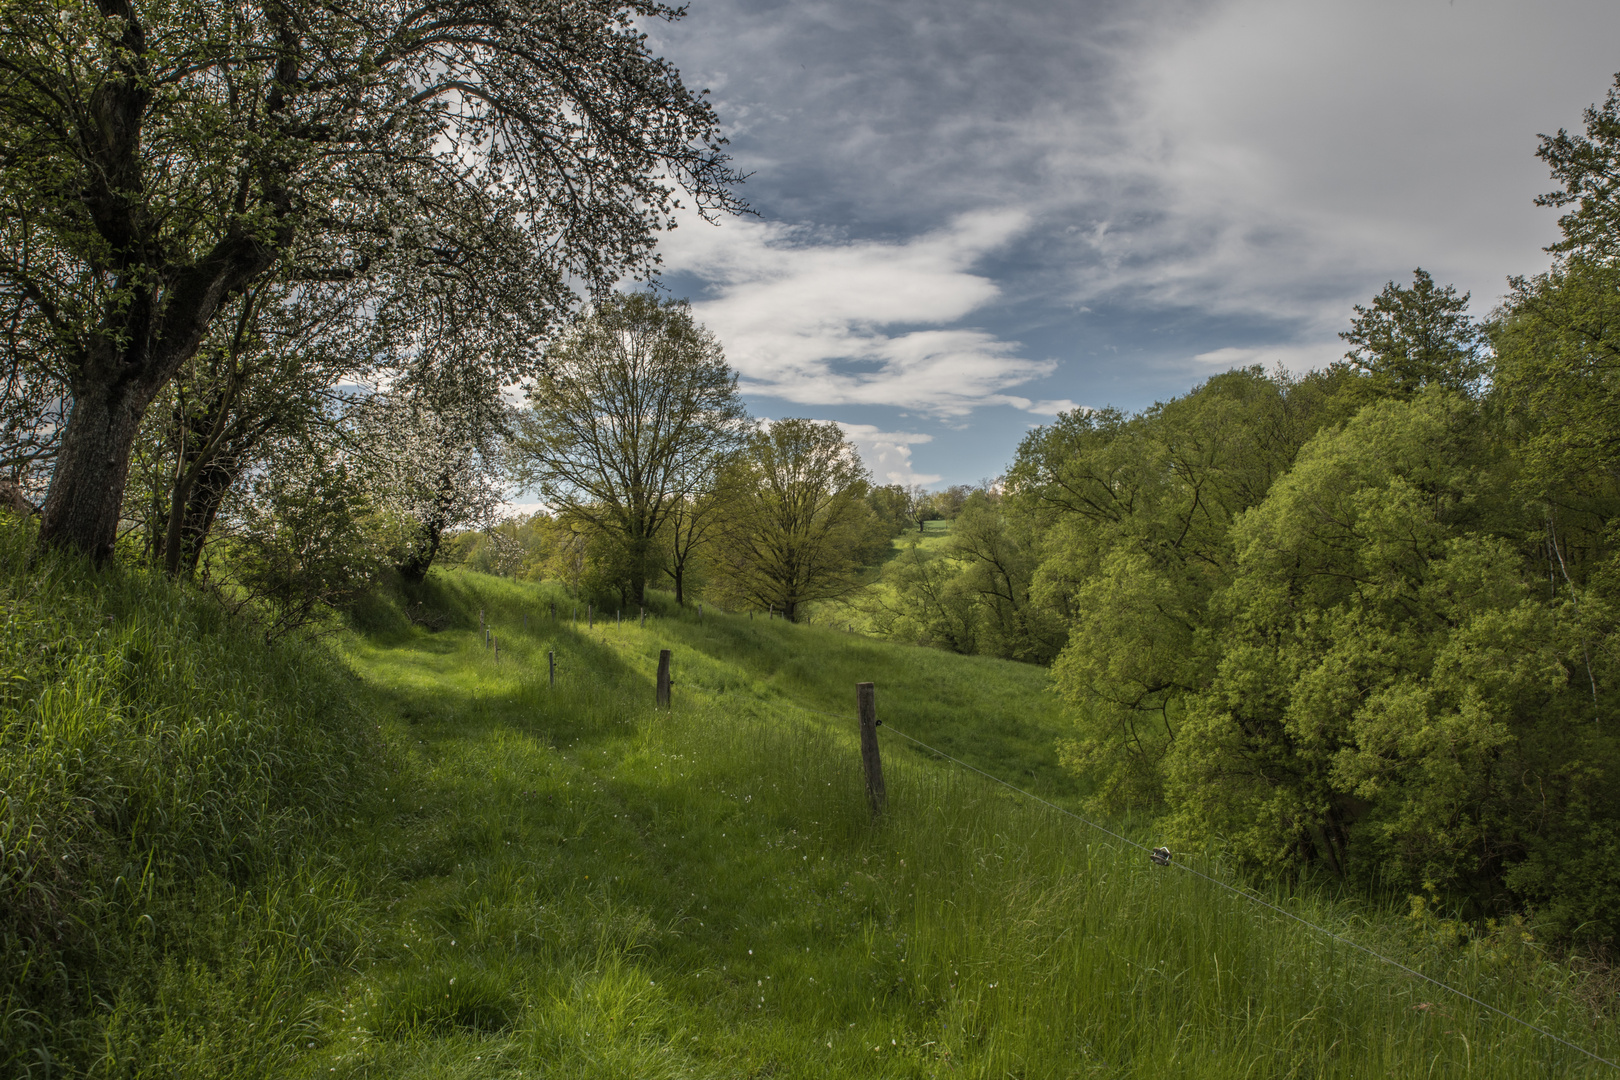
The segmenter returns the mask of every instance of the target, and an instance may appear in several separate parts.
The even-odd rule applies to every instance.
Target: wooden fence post
[[[554,650],[548,650],[549,684],[554,689],[556,680],[556,663]]]
[[[554,600],[550,602],[550,615],[551,621],[555,622],[557,617],[556,610],[556,604]]]
[[[873,818],[879,817],[886,809],[886,794],[876,729],[879,723],[876,717],[874,684],[870,682],[857,683],[857,696],[862,759],[867,795]]]
[[[700,623],[701,624],[703,620],[703,606],[701,602],[697,605],[697,609]]]
[[[656,703],[658,707],[669,708],[671,696],[670,660],[671,654],[669,649],[660,650],[657,674],[656,695]]]
[[[588,629],[594,629],[594,614],[593,605],[589,603],[587,605],[587,617]]]

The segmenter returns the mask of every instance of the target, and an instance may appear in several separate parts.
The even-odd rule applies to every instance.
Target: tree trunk
[[[84,380],[75,385],[72,412],[64,429],[59,453],[41,515],[41,541],[56,547],[74,549],[101,562],[113,554],[133,444],[143,416],[156,390],[134,380]]]
[[[678,607],[684,606],[683,578],[684,574],[684,567],[682,561],[676,561],[674,565],[674,571],[673,575],[675,587],[675,595]]]
[[[185,506],[179,536],[179,566],[188,575],[195,573],[207,538],[230,489],[240,475],[243,459],[241,455],[225,455],[207,464],[197,476]]]
[[[647,569],[650,560],[652,541],[650,537],[632,535],[628,543],[629,565],[632,598],[638,606],[646,606],[646,591]]]
[[[455,500],[454,480],[448,470],[440,475],[434,502],[403,560],[395,568],[407,582],[418,584],[424,580],[439,551]]]
[[[413,584],[421,583],[435,560],[442,541],[443,525],[439,517],[435,516],[424,523],[405,560],[396,567],[402,578]]]

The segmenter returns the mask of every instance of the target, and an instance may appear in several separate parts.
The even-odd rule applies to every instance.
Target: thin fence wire
[[[1311,930],[1357,950],[1445,991],[1526,1028],[1609,1067],[1620,1070],[1620,1063],[1602,1056],[1546,1029],[1478,998],[1350,938],[1310,921],[1246,889],[1204,872],[1186,863],[1172,859],[1168,865],[1194,875],[1252,903],[1260,905],[1292,920]],[[1061,814],[1071,818],[1126,845],[1153,856],[1153,849],[1099,823],[1019,787],[989,772],[928,744],[883,721],[881,727],[923,749]],[[799,710],[846,722],[855,718],[786,702]]]

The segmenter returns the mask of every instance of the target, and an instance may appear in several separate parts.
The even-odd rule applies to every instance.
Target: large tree
[[[886,529],[866,503],[870,477],[857,452],[837,424],[786,418],[752,432],[742,458],[746,496],[737,502],[728,521],[723,556],[731,590],[750,605],[782,611],[789,620],[796,621],[806,602],[844,597],[859,587],[858,569],[869,556],[874,538],[887,547]]]
[[[1435,385],[1466,393],[1476,390],[1484,373],[1484,334],[1467,313],[1469,294],[1458,295],[1454,286],[1437,287],[1429,273],[1418,267],[1409,288],[1389,282],[1369,307],[1354,306],[1356,316],[1350,329],[1339,336],[1353,347],[1345,356],[1351,367],[1365,374],[1373,397],[1410,397],[1426,386]]]
[[[683,188],[705,212],[736,207],[711,108],[648,50],[636,20],[677,17],[679,10],[643,0],[442,0],[424,5],[348,0],[252,0],[223,7],[194,0],[9,0],[0,14],[0,309],[69,389],[72,403],[43,511],[42,538],[104,557],[114,542],[133,441],[144,413],[239,295],[274,272],[306,281],[352,279],[390,268],[457,276],[473,291],[521,266],[534,312],[566,311],[576,283],[594,291],[651,265],[654,233],[668,224]]]
[[[643,603],[646,577],[653,569],[656,538],[674,513],[688,511],[714,481],[713,464],[733,449],[742,437],[745,412],[737,391],[737,375],[726,363],[718,340],[693,320],[687,303],[639,293],[606,298],[547,350],[545,365],[530,391],[531,411],[522,419],[514,450],[523,477],[551,506],[617,539],[623,549],[629,596]]]

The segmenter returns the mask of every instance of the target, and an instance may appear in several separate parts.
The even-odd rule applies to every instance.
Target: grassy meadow
[[[332,644],[339,665],[306,646],[257,647],[161,583],[62,574],[51,587],[87,612],[70,626],[84,667],[106,681],[98,729],[71,726],[92,705],[11,691],[0,752],[8,830],[49,830],[48,806],[19,791],[50,745],[55,777],[86,769],[71,747],[103,747],[91,771],[159,755],[180,726],[206,742],[205,705],[231,686],[281,712],[253,735],[278,756],[227,735],[167,759],[187,783],[131,772],[127,787],[168,782],[166,801],[129,820],[91,817],[108,865],[73,880],[125,882],[73,909],[100,936],[35,960],[63,974],[51,999],[8,959],[5,1075],[381,1077],[1586,1077],[1614,1071],[1138,852],[882,733],[891,811],[874,825],[862,793],[853,722],[854,682],[875,681],[880,719],[1060,803],[1077,799],[1051,748],[1063,719],[1039,669],[876,642],[829,628],[674,608],[660,597],[648,623],[570,623],[565,598],[549,589],[455,571],[434,575],[410,603],[377,597]],[[1433,919],[1418,923],[1321,893],[1277,900],[1612,1058],[1620,1033],[1599,996],[1513,931],[1459,944],[1455,929]],[[175,651],[188,639],[214,651],[173,670],[195,689],[126,673],[132,640]],[[216,809],[204,762],[267,761],[242,809]],[[19,860],[8,845],[5,887],[22,896],[57,855]],[[674,708],[651,707],[658,649],[673,650]],[[36,578],[11,561],[8,613]],[[337,778],[327,790],[304,772],[317,749]],[[128,885],[142,856],[168,868]],[[7,929],[6,949],[29,948],[27,934]],[[558,686],[549,686],[547,652],[558,656]],[[480,609],[500,651],[485,646]]]
[[[847,599],[821,602],[810,606],[813,613],[813,621],[825,621],[858,633],[875,634],[883,621],[881,614],[885,609],[897,607],[897,599],[892,585],[880,579],[871,581],[857,593]],[[922,522],[922,530],[905,530],[891,541],[891,550],[884,561],[890,562],[898,558],[917,557],[928,559],[946,557],[953,521],[940,519]]]

